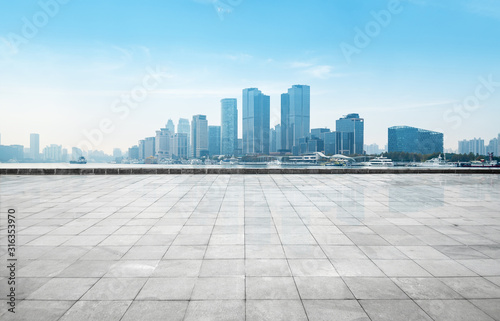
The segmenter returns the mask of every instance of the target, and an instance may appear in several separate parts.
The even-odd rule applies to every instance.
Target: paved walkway
[[[0,176],[1,235],[0,300],[0,319],[31,320],[369,320],[500,320],[500,175],[448,175],[165,175],[111,176]],[[6,218],[8,208],[15,208],[17,222],[16,319],[7,311]]]

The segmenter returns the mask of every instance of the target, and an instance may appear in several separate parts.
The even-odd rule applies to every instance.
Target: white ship
[[[371,160],[367,163],[369,167],[370,166],[385,167],[389,167],[394,166],[393,160],[385,157],[378,157]]]

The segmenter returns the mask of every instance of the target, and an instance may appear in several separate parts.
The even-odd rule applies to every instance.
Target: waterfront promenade
[[[440,174],[387,174],[292,175],[272,174],[246,175],[206,174],[188,175],[0,175],[0,260],[0,320],[393,320],[500,320],[500,176],[488,174]],[[16,211],[16,316],[8,312],[7,225],[6,219],[9,208]]]

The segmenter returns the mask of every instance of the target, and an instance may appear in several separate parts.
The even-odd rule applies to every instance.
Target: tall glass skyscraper
[[[269,149],[270,115],[270,97],[265,95],[259,90],[256,88],[248,88],[243,90],[243,154],[269,154]]]
[[[424,154],[442,153],[444,148],[444,134],[423,129],[406,126],[396,126],[388,129],[388,152],[402,152]]]
[[[208,123],[206,115],[195,115],[192,120],[191,127],[191,142],[192,156],[195,158],[200,158],[208,155]]]
[[[31,135],[30,133],[30,158],[34,160],[38,160],[39,158],[39,148],[40,150],[39,143],[39,134],[32,133]]]
[[[208,135],[209,139],[208,146],[209,154],[210,156],[219,155],[221,154],[221,126],[209,126],[208,129]]]
[[[299,139],[307,137],[309,135],[310,127],[310,87],[306,85],[294,85],[288,89],[288,93],[281,95],[281,118],[282,140],[282,149],[290,150],[299,145]]]
[[[336,122],[336,131],[346,133],[352,132],[354,136],[353,144],[354,148],[351,152],[351,154],[364,154],[364,119],[360,118],[359,114],[352,113],[354,114],[349,114],[343,118],[338,119]]]
[[[235,152],[238,148],[237,144],[238,136],[238,120],[237,99],[227,98],[229,99],[222,99],[221,102],[221,154],[229,156],[235,155]]]
[[[191,141],[191,133],[190,124],[189,120],[184,118],[180,118],[178,124],[177,129],[177,133],[182,133],[187,134],[187,149],[188,147],[187,157],[191,157],[191,147],[190,149]]]
[[[172,134],[176,133],[175,132],[175,126],[172,120],[170,118],[167,123],[165,128]]]

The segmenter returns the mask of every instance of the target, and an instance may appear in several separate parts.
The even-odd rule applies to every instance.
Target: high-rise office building
[[[227,98],[229,99],[222,99],[221,102],[221,154],[229,156],[234,155],[237,148],[238,130],[238,120],[237,99]]]
[[[339,132],[346,132],[344,133],[352,132],[354,141],[353,142],[354,149],[350,152],[353,154],[364,154],[364,119],[360,118],[359,114],[353,113],[341,118],[336,121],[336,131]]]
[[[139,152],[138,151],[139,158],[137,159],[141,160],[144,160],[146,158],[145,155],[145,140],[141,140],[138,142]]]
[[[49,161],[55,162],[59,162],[62,161],[62,147],[61,145],[51,144],[51,145],[44,148],[43,150],[44,160]]]
[[[128,158],[132,160],[138,160],[139,158],[139,147],[136,145],[131,147],[128,150]]]
[[[177,133],[171,136],[171,157],[174,159],[186,159],[189,157],[188,148],[188,138],[187,140],[188,135],[185,133]]]
[[[282,136],[281,141],[282,145],[282,149],[291,150],[299,144],[299,139],[304,138],[309,136],[310,128],[310,87],[306,85],[294,85],[288,89],[288,93],[281,95],[281,126]]]
[[[113,156],[114,158],[118,158],[123,156],[122,151],[120,148],[114,148],[113,151]]]
[[[200,158],[208,155],[208,123],[206,115],[194,115],[191,124],[191,153],[192,157],[196,158]]]
[[[190,149],[191,143],[191,131],[190,122],[189,120],[184,118],[180,118],[178,124],[177,129],[177,133],[182,133],[187,134],[188,154],[187,158],[191,157],[191,147]]]
[[[471,140],[465,140],[459,141],[459,151],[458,149],[459,154],[468,154],[472,153],[475,155],[486,155],[486,148],[484,142],[484,140],[480,138],[475,138]]]
[[[166,126],[165,128],[172,134],[176,133],[175,132],[175,126],[172,120],[170,118],[167,122]]]
[[[243,154],[269,154],[269,142],[270,120],[270,97],[265,95],[259,90],[256,88],[248,88],[243,90]]]
[[[424,154],[442,153],[444,149],[444,136],[442,133],[406,126],[396,126],[388,129],[388,152],[402,152]]]
[[[160,130],[156,131],[155,144],[155,150],[156,156],[158,160],[171,158],[170,151],[170,147],[171,137],[173,133],[166,128],[161,128]]]
[[[487,155],[488,153],[492,153],[495,156],[499,156],[499,151],[498,146],[499,148],[499,143],[497,138],[492,138],[486,148]]]
[[[39,134],[32,133],[31,135],[30,133],[30,152],[29,154],[31,159],[36,161],[37,160],[39,159],[39,153],[40,149],[39,144]]]
[[[341,132],[335,131],[333,132],[326,132],[322,133],[323,138],[324,142],[324,153],[327,155],[335,155],[337,154],[350,155],[354,154],[354,132]]]
[[[209,154],[210,156],[219,155],[221,154],[221,126],[209,126],[208,129],[209,142],[208,144]]]
[[[149,157],[154,157],[156,156],[155,143],[155,137],[146,137],[144,143],[144,159],[145,159]]]
[[[277,124],[275,127],[270,129],[270,152],[273,153],[279,152],[281,148],[281,125]]]

